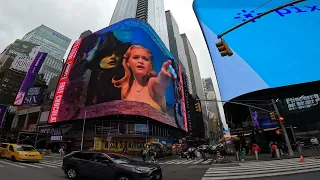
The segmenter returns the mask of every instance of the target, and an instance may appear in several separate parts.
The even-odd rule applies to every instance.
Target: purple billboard
[[[15,105],[21,105],[24,99],[26,92],[28,92],[29,88],[31,88],[33,85],[37,75],[47,55],[47,53],[39,52],[35,57],[23,81],[16,98],[14,104]]]
[[[3,122],[4,117],[5,117],[7,106],[3,105],[0,104],[0,128],[2,128]]]

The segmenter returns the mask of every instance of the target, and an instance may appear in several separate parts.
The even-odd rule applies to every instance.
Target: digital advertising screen
[[[22,83],[18,92],[16,98],[14,102],[14,105],[22,105],[23,101],[25,98],[25,96],[29,89],[33,87],[34,83],[42,65],[47,56],[47,53],[41,52],[37,52],[34,58],[33,59],[32,63],[31,63],[27,72]]]
[[[291,0],[278,0],[274,1],[262,0],[245,0],[241,1],[235,0],[226,0],[222,1],[214,0],[194,0],[193,7],[207,44],[218,81],[222,100],[227,101],[244,94],[260,90],[316,81],[320,80],[320,73],[318,73],[320,62],[318,58],[320,46],[319,42],[320,38],[319,34],[320,30],[320,0],[309,0],[285,7],[252,21],[228,33],[221,38],[227,42],[233,52],[233,56],[229,56],[221,57],[216,45],[219,40],[216,36],[258,15],[293,1]]]
[[[153,29],[143,21],[138,19],[128,19],[105,28],[75,42],[65,63],[54,97],[48,121],[50,123],[87,118],[91,118],[112,115],[135,115],[148,117],[169,125],[174,127],[178,127],[186,130],[184,123],[184,117],[176,118],[177,113],[176,109],[182,109],[181,96],[176,93],[177,89],[181,89],[178,74],[177,64],[168,50]]]

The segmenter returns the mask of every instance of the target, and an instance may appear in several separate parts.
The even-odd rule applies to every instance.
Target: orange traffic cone
[[[304,162],[304,158],[301,154],[300,157],[299,162]]]

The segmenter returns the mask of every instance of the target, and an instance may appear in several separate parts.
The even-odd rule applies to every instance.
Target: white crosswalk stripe
[[[294,159],[276,160],[272,161],[250,162],[242,163],[238,166],[220,167],[213,167],[208,169],[202,180],[221,180],[240,179],[259,178],[264,177],[268,177],[295,174],[308,172],[319,171],[320,169],[320,160],[312,159],[306,159],[305,162],[299,162],[299,159],[295,158]]]
[[[174,159],[176,160],[172,160],[163,162],[159,162],[159,164],[164,164],[177,165],[181,164],[183,165],[194,164],[192,165],[197,164],[208,164],[212,162],[214,160],[212,159],[208,159],[204,161],[203,159],[193,159],[195,160],[188,159],[190,160],[184,159]]]
[[[1,159],[0,160],[0,168],[12,167],[21,168],[36,168],[40,169],[45,168],[61,168],[62,164],[62,160],[56,161],[49,161],[43,160],[39,162],[41,163],[37,163],[19,162],[13,162],[9,160]]]

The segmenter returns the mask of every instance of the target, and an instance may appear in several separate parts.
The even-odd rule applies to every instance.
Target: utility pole
[[[87,114],[86,110],[85,113],[83,125],[82,130],[81,143],[81,152],[83,149],[84,139],[84,135],[86,120],[86,112]]]
[[[293,152],[289,138],[285,127],[283,124],[284,123],[280,120],[279,119],[279,123],[282,129],[285,139],[286,143],[288,148],[289,156],[294,156],[294,152]],[[280,114],[276,104],[276,102],[273,98],[272,101],[272,103],[274,108],[277,115],[280,116]]]
[[[292,5],[306,1],[307,0],[295,0],[283,5],[272,9],[263,13],[248,20],[228,30],[222,33],[217,36],[218,39],[223,38],[221,37],[236,29],[252,21],[253,20],[257,19],[261,17],[271,13],[275,11],[286,7]]]

